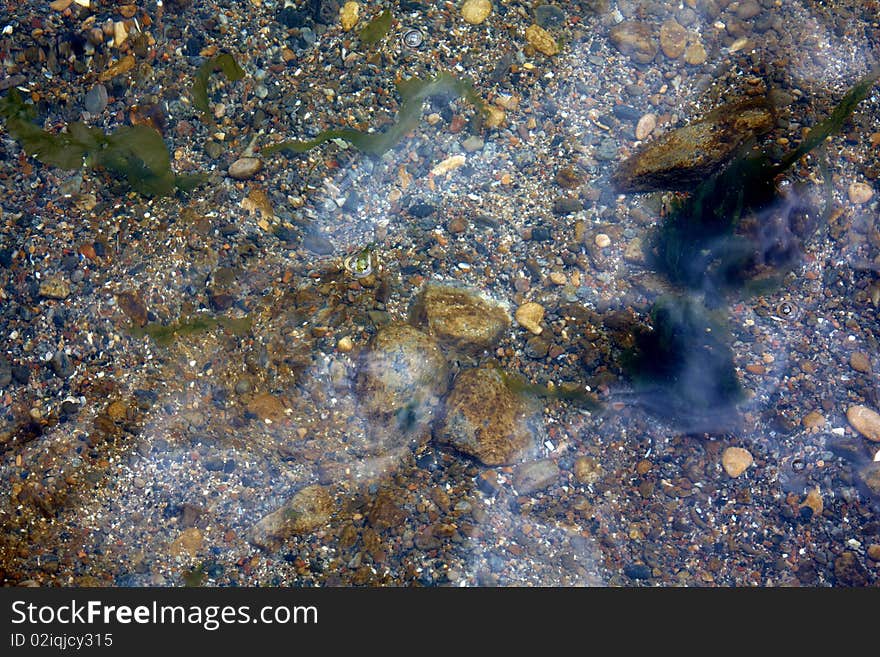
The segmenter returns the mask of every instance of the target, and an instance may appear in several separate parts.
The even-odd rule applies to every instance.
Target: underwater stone
[[[57,275],[46,279],[39,285],[39,295],[51,299],[65,299],[70,295],[71,291],[70,283],[63,276]]]
[[[471,24],[480,24],[485,21],[492,11],[492,3],[488,0],[465,0],[462,5],[460,11],[462,16],[465,21]]]
[[[262,161],[258,158],[250,157],[244,157],[236,160],[229,166],[228,173],[229,177],[239,180],[246,180],[254,176],[262,169],[263,165]]]
[[[410,311],[410,319],[413,324],[424,327],[426,331],[444,346],[455,349],[463,353],[475,354],[495,346],[510,324],[510,319],[507,312],[500,304],[485,297],[477,290],[468,288],[432,284],[428,284],[415,301]]]
[[[434,435],[438,442],[451,445],[461,452],[473,456],[486,465],[510,464],[519,460],[533,445],[532,431],[527,425],[528,413],[523,399],[509,388],[501,371],[490,365],[463,371],[456,378],[446,402],[445,414]]]
[[[634,21],[625,21],[612,27],[609,33],[612,42],[622,54],[631,56],[638,63],[646,64],[652,61],[657,54],[658,46],[651,28],[647,24]]]
[[[556,463],[550,459],[542,459],[521,464],[516,469],[513,476],[513,484],[519,494],[526,495],[547,488],[556,482],[559,478],[560,470]]]
[[[732,156],[738,147],[752,136],[765,133],[773,127],[774,119],[768,103],[765,99],[750,99],[721,106],[707,114],[703,119],[663,135],[649,143],[623,162],[613,176],[612,181],[620,192],[634,192],[668,190],[690,191],[714,172]]]
[[[397,416],[408,425],[425,426],[431,421],[440,398],[447,388],[448,366],[437,342],[434,338],[411,326],[403,324],[391,324],[378,331],[368,348],[364,351],[359,363],[356,384],[356,389],[361,408],[370,416],[387,419]]]
[[[288,537],[309,533],[327,523],[334,510],[334,502],[329,492],[321,485],[310,485],[300,490],[285,504],[257,522],[250,532],[249,541],[253,544],[271,551],[277,550]]]
[[[851,406],[847,411],[847,418],[850,424],[857,432],[871,441],[876,442],[880,442],[880,414],[873,410],[865,406],[856,405],[858,406]]]

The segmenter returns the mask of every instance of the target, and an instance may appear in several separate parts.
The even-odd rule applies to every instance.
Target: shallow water
[[[880,551],[874,443],[846,419],[851,406],[876,408],[877,176],[880,165],[880,88],[875,85],[840,132],[776,181],[787,209],[802,205],[816,230],[798,229],[797,212],[775,211],[754,234],[787,252],[779,283],[764,290],[676,286],[640,252],[674,203],[670,193],[619,194],[609,180],[654,120],[644,142],[691,123],[728,100],[769,95],[776,105],[775,127],[757,141],[777,158],[798,143],[877,62],[876,3],[581,2],[536,9],[531,3],[497,2],[484,22],[468,25],[456,4],[361,3],[361,23],[349,33],[340,28],[337,3],[206,3],[194,0],[138,5],[134,31],[119,45],[112,29],[91,50],[71,36],[125,17],[116,5],[47,10],[41,3],[23,2],[3,24],[4,79],[35,101],[47,131],[77,120],[106,129],[148,121],[162,130],[176,173],[210,172],[210,182],[188,194],[152,199],[97,170],[67,171],[38,163],[4,132],[2,227],[2,481],[0,577],[11,585],[568,586],[876,586]],[[271,144],[340,127],[377,130],[394,122],[403,101],[393,82],[444,71],[469,80],[492,114],[450,95],[425,100],[419,125],[383,155],[365,155],[339,138],[301,154],[260,155]],[[651,307],[669,297],[701,310],[674,330],[680,338],[667,378],[645,384],[626,374],[627,353],[659,325]],[[240,82],[213,75],[207,88],[214,123],[203,122],[192,101],[192,82],[212,48],[232,52],[246,73]],[[415,308],[429,283],[472,290],[476,310],[453,304],[436,323]],[[609,37],[623,20],[643,25],[655,54],[647,64]],[[381,353],[375,335],[407,321],[439,339],[436,347],[397,338]],[[458,407],[455,388],[478,365],[505,373],[506,388],[481,381]],[[463,448],[483,417],[502,444],[503,458]],[[386,37],[366,46],[355,34],[384,7],[395,17]],[[558,55],[536,53],[525,32],[538,16],[561,46]],[[674,17],[683,26],[690,55],[662,39],[660,26]],[[234,160],[260,156],[263,168],[239,181],[226,175]],[[514,316],[527,301],[544,308],[536,332]],[[85,109],[85,95],[99,84],[109,92],[106,107]],[[104,80],[100,73],[129,54],[133,71]],[[751,463],[741,474],[730,461],[744,450]],[[854,182],[874,193],[859,199]]]

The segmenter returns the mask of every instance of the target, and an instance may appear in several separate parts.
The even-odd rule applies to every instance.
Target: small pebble
[[[803,426],[808,429],[817,429],[822,427],[825,425],[826,421],[823,415],[818,411],[812,411],[805,416],[802,420]]]
[[[524,328],[537,335],[538,335],[544,330],[540,324],[544,316],[544,307],[535,302],[526,302],[516,309],[515,316],[516,321]]]
[[[728,447],[722,455],[722,465],[724,469],[730,477],[735,478],[741,475],[753,462],[753,458],[750,452],[744,448],[736,447]]]
[[[605,248],[611,245],[611,239],[606,233],[600,233],[595,236],[595,244],[600,248]]]
[[[358,2],[350,0],[343,5],[340,10],[340,22],[343,30],[348,31],[352,29],[357,23],[359,19],[360,5]]]
[[[652,113],[648,113],[640,118],[637,124],[635,132],[636,139],[643,140],[649,136],[652,133],[656,126],[656,116]]]
[[[490,0],[465,0],[460,9],[463,19],[467,22],[475,25],[480,24],[485,21],[492,11],[492,4]]]
[[[870,357],[865,352],[853,352],[850,357],[849,364],[855,370],[864,373],[870,373],[871,369]]]
[[[262,168],[263,164],[260,159],[253,157],[244,157],[236,160],[229,166],[228,173],[229,177],[238,180],[245,180],[249,179],[258,173]]]
[[[350,352],[353,348],[353,342],[350,336],[344,336],[338,340],[337,344],[337,348],[340,352],[345,353]]]
[[[860,182],[853,182],[848,189],[848,195],[851,202],[858,205],[867,203],[873,196],[873,189],[868,184]]]
[[[559,45],[549,32],[537,24],[533,24],[526,29],[525,35],[527,42],[536,50],[547,56],[552,56],[559,53]]]
[[[684,58],[686,63],[693,66],[700,65],[706,62],[707,58],[707,54],[704,46],[700,43],[694,43],[687,47],[684,54]]]

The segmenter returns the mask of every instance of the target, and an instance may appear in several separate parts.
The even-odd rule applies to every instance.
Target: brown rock
[[[549,32],[537,24],[532,24],[526,30],[525,34],[527,42],[536,50],[547,56],[552,56],[559,53],[559,45]]]
[[[764,133],[773,127],[774,118],[765,98],[760,98],[727,104],[712,111],[703,118],[682,128],[664,134],[645,145],[619,166],[612,179],[618,190],[622,192],[634,192],[668,190],[689,191],[697,184],[713,173],[730,158],[743,141],[754,135]]]
[[[307,534],[326,524],[334,511],[334,501],[329,492],[321,485],[310,485],[298,491],[290,501],[263,518],[253,526],[248,540],[255,545],[271,551],[276,551],[289,536]]]
[[[802,418],[802,423],[805,428],[810,429],[820,428],[825,425],[826,421],[823,415],[818,411],[812,411]]]
[[[71,287],[67,279],[60,275],[55,275],[47,278],[40,283],[39,288],[39,295],[46,298],[62,300],[67,298],[71,293]]]
[[[172,543],[169,548],[169,551],[172,556],[180,556],[185,554],[191,557],[195,557],[201,549],[203,540],[202,532],[198,528],[193,527],[183,530],[181,533]]]
[[[850,551],[845,551],[834,561],[834,573],[836,578],[841,584],[849,586],[864,586],[867,582],[866,572],[864,566],[860,563],[856,554]]]
[[[141,327],[146,325],[148,321],[148,315],[147,310],[139,294],[136,292],[125,291],[116,295],[117,304],[126,316],[136,325]]]
[[[244,157],[236,160],[229,166],[228,173],[229,177],[239,180],[246,180],[256,175],[262,169],[263,165],[262,161],[258,158],[252,157]]]
[[[744,448],[736,447],[728,447],[722,455],[722,465],[727,474],[733,478],[740,476],[753,462],[753,458],[750,452]]]
[[[251,413],[255,415],[261,420],[269,420],[276,423],[285,417],[285,404],[277,397],[267,392],[263,392],[256,395],[247,405],[247,410]]]
[[[597,482],[601,477],[602,469],[598,462],[594,458],[586,456],[579,456],[574,463],[573,470],[576,480],[583,484],[592,484]]]
[[[474,289],[434,284],[428,284],[416,299],[410,311],[410,323],[422,327],[442,345],[464,353],[475,354],[495,346],[510,325],[510,319],[507,312],[501,305]]]
[[[849,362],[851,367],[855,370],[864,373],[871,373],[871,363],[868,354],[861,352],[853,352],[850,356]]]
[[[544,307],[535,302],[526,302],[519,306],[515,313],[515,318],[518,324],[538,336],[544,329],[541,325],[544,315]]]
[[[684,57],[686,63],[694,66],[701,65],[707,61],[707,53],[702,43],[696,42],[687,47]]]
[[[462,371],[455,380],[451,391],[446,401],[445,415],[435,433],[436,439],[478,459],[487,465],[511,464],[520,459],[533,444],[533,433],[527,425],[528,412],[521,397],[510,390],[501,371],[490,365]]]
[[[858,405],[850,407],[847,411],[847,418],[851,426],[859,433],[870,440],[876,442],[880,442],[880,414],[865,406]]]
[[[648,24],[635,21],[624,21],[611,28],[609,35],[612,42],[620,52],[633,58],[636,62],[645,64],[651,62],[657,54],[658,47],[651,28]]]
[[[674,20],[670,18],[661,25],[660,32],[660,46],[664,54],[670,59],[677,59],[683,55],[685,51],[687,39],[687,30]]]
[[[559,479],[560,471],[556,463],[550,459],[543,459],[520,464],[516,469],[513,476],[513,484],[518,493],[522,495],[529,495],[550,486]]]

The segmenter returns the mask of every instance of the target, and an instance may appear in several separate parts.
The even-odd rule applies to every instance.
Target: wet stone
[[[636,62],[644,64],[651,62],[657,54],[658,48],[652,29],[648,24],[634,21],[625,21],[612,27],[609,34],[612,42],[619,51],[625,55],[631,56]]]
[[[496,465],[512,463],[518,460],[533,444],[532,432],[527,425],[527,413],[522,399],[509,388],[501,372],[490,365],[462,371],[455,380],[446,402],[445,415],[434,433],[439,443],[451,445],[460,451],[475,457],[487,465]]]
[[[277,550],[288,537],[310,533],[326,524],[334,511],[334,501],[327,489],[319,485],[310,485],[300,490],[286,503],[256,523],[249,534],[249,541],[259,547],[272,551]]]
[[[863,352],[853,352],[850,357],[850,366],[856,371],[864,373],[871,373],[871,365],[869,355]]]
[[[538,6],[535,10],[535,20],[537,24],[543,28],[554,27],[562,25],[565,21],[566,17],[565,12],[559,7],[555,5],[546,4]]]
[[[237,159],[229,166],[228,173],[229,177],[239,180],[246,180],[252,178],[262,169],[263,165],[262,161],[258,158],[252,157],[245,157]]]
[[[727,104],[713,110],[700,120],[665,134],[651,141],[622,163],[611,179],[619,191],[626,192],[668,190],[689,190],[714,172],[729,159],[744,140],[753,135],[761,134],[771,129],[774,123],[772,114],[764,99],[751,99]]]
[[[46,298],[62,300],[67,298],[71,293],[71,287],[69,282],[62,276],[56,275],[48,278],[41,282],[39,286],[39,295]]]
[[[84,99],[84,105],[86,110],[93,115],[98,115],[106,108],[108,101],[108,93],[106,87],[102,84],[97,84],[86,93]]]
[[[467,353],[475,354],[495,346],[510,325],[510,319],[506,310],[498,303],[482,295],[478,290],[474,289],[433,284],[429,284],[416,299],[410,312],[411,323],[422,327],[442,345]]]
[[[10,363],[4,356],[0,355],[0,388],[4,388],[10,384],[12,380],[12,369]]]
[[[556,463],[550,459],[543,459],[518,465],[513,476],[513,484],[519,494],[528,495],[551,486],[559,479],[560,471]]]
[[[411,326],[402,324],[391,324],[379,330],[359,360],[356,388],[361,408],[370,415],[387,419],[408,416],[407,423],[419,427],[427,426],[432,419],[440,397],[446,390],[448,375],[447,363],[438,343],[434,338]]]
[[[850,407],[847,411],[847,418],[851,426],[861,435],[874,442],[880,442],[880,414],[865,406],[857,405]]]
[[[553,205],[553,212],[557,215],[566,215],[575,213],[583,209],[583,204],[579,199],[566,197],[562,197],[554,200]]]
[[[633,580],[640,580],[652,578],[652,572],[650,567],[644,564],[627,564],[624,568],[624,574],[629,578]]]
[[[665,56],[672,60],[677,59],[683,55],[685,51],[687,38],[687,31],[675,19],[669,19],[662,24],[660,30],[660,46]]]

